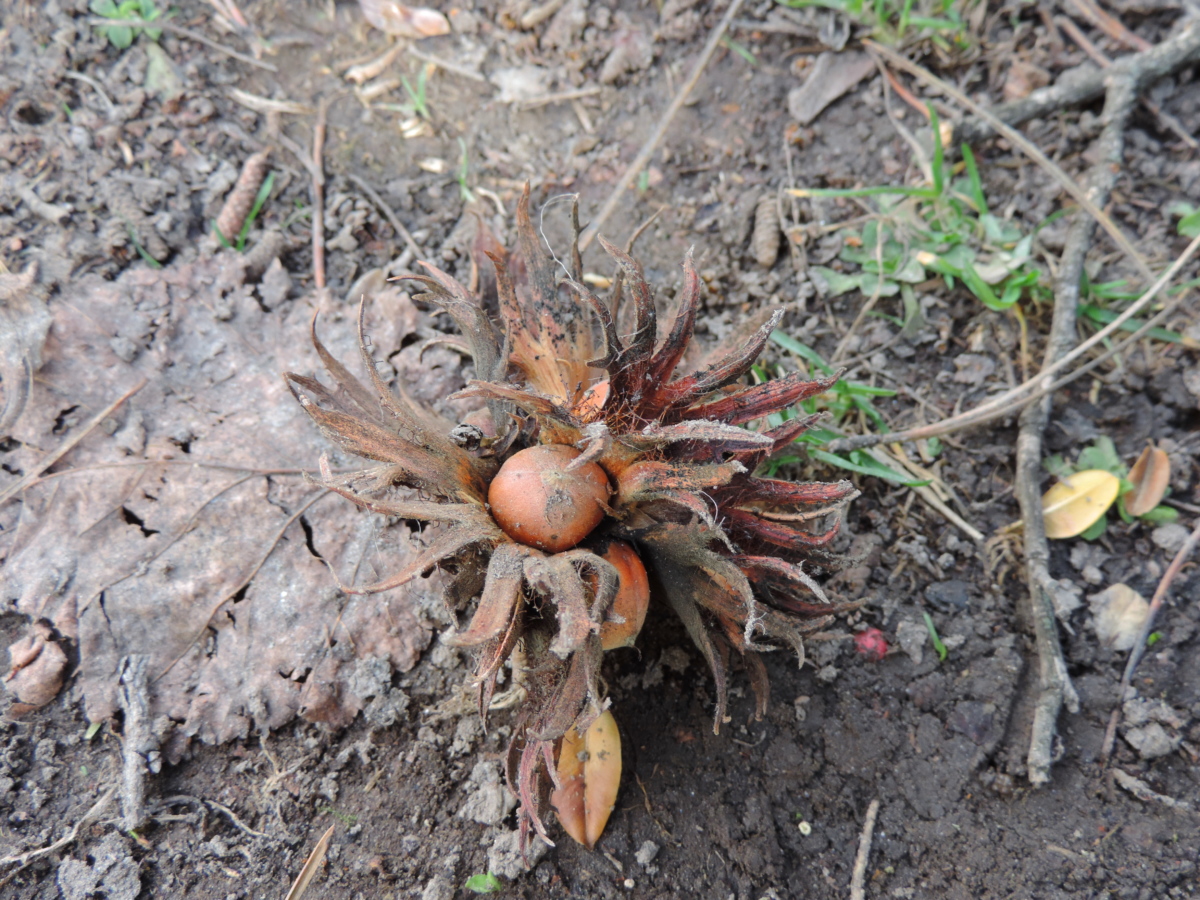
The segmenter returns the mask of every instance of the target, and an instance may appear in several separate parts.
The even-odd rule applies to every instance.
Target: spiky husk
[[[716,683],[715,732],[726,719],[727,669],[731,652],[744,658],[761,716],[767,705],[767,678],[757,652],[780,644],[792,647],[803,662],[803,639],[845,607],[829,602],[805,566],[829,563],[840,510],[856,493],[850,482],[802,484],[755,477],[753,469],[802,433],[816,418],[799,416],[762,431],[743,427],[829,389],[836,379],[811,381],[796,375],[749,387],[741,383],[782,316],[776,312],[746,343],[718,353],[698,371],[675,378],[693,334],[702,289],[689,251],[683,263],[683,284],[672,328],[660,343],[653,296],[638,262],[601,238],[600,242],[621,270],[609,299],[598,298],[582,281],[577,243],[572,247],[570,274],[560,279],[530,220],[528,188],[517,206],[518,251],[510,256],[481,221],[472,256],[480,288],[473,293],[427,262],[426,275],[408,276],[425,290],[417,296],[449,312],[470,346],[477,376],[457,397],[482,399],[490,413],[493,434],[447,422],[381,382],[358,319],[367,385],[358,380],[312,337],[337,389],[296,374],[286,375],[291,390],[322,431],[343,450],[381,463],[362,472],[333,476],[325,466],[320,483],[370,510],[439,525],[435,537],[412,564],[379,584],[341,587],[352,594],[386,590],[439,567],[452,574],[447,600],[456,612],[475,601],[469,623],[447,639],[476,650],[480,713],[486,718],[501,668],[519,645],[523,650],[525,695],[509,753],[509,781],[521,804],[521,826],[550,841],[543,824],[559,741],[571,726],[581,731],[610,704],[602,691],[600,630],[617,589],[617,571],[586,543],[552,555],[514,542],[494,523],[486,504],[488,483],[506,457],[532,443],[573,444],[608,473],[614,487],[611,510],[592,538],[631,541],[652,575],[653,594],[673,608],[708,662]],[[632,301],[632,330],[624,340],[618,332],[617,312],[625,295]],[[607,379],[607,392],[598,404],[590,390]],[[499,329],[484,311],[499,307]],[[810,525],[834,522],[816,533]]]

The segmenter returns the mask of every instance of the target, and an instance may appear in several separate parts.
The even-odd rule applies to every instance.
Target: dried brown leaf
[[[1157,507],[1165,495],[1170,483],[1170,460],[1168,454],[1160,448],[1150,445],[1145,448],[1130,471],[1128,478],[1134,487],[1123,495],[1126,512],[1133,516],[1142,516]]]
[[[5,465],[28,472],[46,447],[55,447],[141,375],[149,384],[67,454],[55,472],[0,508],[0,544],[11,611],[46,620],[79,649],[77,683],[90,720],[101,721],[116,712],[118,660],[131,653],[147,654],[152,675],[150,714],[171,716],[185,735],[214,743],[283,725],[298,714],[336,725],[350,722],[364,703],[349,688],[354,665],[329,652],[331,638],[403,671],[413,665],[429,640],[414,607],[437,597],[439,577],[367,601],[340,596],[324,562],[335,561],[343,581],[401,568],[415,557],[402,527],[384,533],[388,559],[377,559],[380,521],[332,498],[302,509],[320,495],[297,474],[331,449],[290,396],[278,372],[303,362],[314,372],[321,365],[308,340],[312,306],[301,301],[266,314],[244,282],[239,258],[223,253],[213,259],[158,271],[130,270],[113,283],[94,275],[77,280],[49,304],[54,320],[30,403],[12,431],[19,445],[2,453]],[[385,292],[372,307],[374,341],[383,352],[400,347],[400,292]],[[334,355],[351,356],[357,344],[352,319],[340,319],[326,326]],[[302,513],[313,534],[312,550],[298,514]]]

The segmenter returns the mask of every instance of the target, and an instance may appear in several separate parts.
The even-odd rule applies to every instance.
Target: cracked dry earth
[[[485,733],[464,690],[472,659],[435,638],[448,625],[437,576],[371,599],[339,594],[325,564],[364,582],[400,569],[422,537],[409,522],[384,520],[317,493],[298,475],[328,453],[334,468],[351,464],[317,434],[285,390],[281,371],[317,372],[307,332],[314,311],[333,354],[354,358],[356,299],[365,293],[374,351],[417,396],[452,418],[460,412],[444,399],[474,374],[453,346],[425,343],[450,332],[448,321],[383,279],[414,264],[411,249],[352,175],[374,188],[430,259],[465,281],[476,213],[507,239],[519,186],[531,180],[535,202],[578,191],[584,216],[599,209],[687,73],[720,13],[703,4],[567,1],[552,18],[522,29],[520,5],[483,0],[447,8],[454,32],[415,46],[449,63],[427,80],[433,127],[401,139],[402,111],[360,103],[339,72],[387,49],[353,4],[245,3],[274,73],[172,32],[118,52],[86,23],[86,3],[59,0],[0,9],[0,245],[5,403],[31,360],[29,399],[0,442],[1,491],[29,481],[0,507],[2,642],[45,654],[34,683],[54,699],[26,712],[9,689],[0,735],[0,896],[7,898],[282,897],[320,835],[335,826],[325,866],[307,896],[449,900],[474,873],[495,872],[507,897],[845,898],[868,805],[880,801],[864,888],[867,898],[1183,898],[1197,895],[1200,576],[1192,566],[1176,584],[1125,706],[1113,766],[1189,809],[1135,796],[1101,771],[1098,755],[1127,654],[1097,641],[1087,598],[1120,581],[1149,597],[1178,545],[1178,532],[1116,524],[1100,542],[1055,541],[1050,567],[1084,602],[1063,623],[1064,651],[1081,710],[1061,715],[1051,784],[1031,790],[1024,765],[1037,669],[1026,591],[1014,561],[991,569],[983,549],[901,488],[863,477],[837,547],[862,561],[827,580],[834,599],[867,601],[797,666],[784,651],[765,658],[774,694],[761,722],[744,672],[733,674],[728,727],[712,735],[713,686],[703,659],[672,615],[654,606],[637,647],[608,653],[603,672],[622,726],[625,776],[616,809],[594,853],[553,832],[555,849],[535,843],[523,867],[501,761],[513,721],[500,711]],[[706,285],[696,340],[707,350],[764,309],[785,309],[784,331],[828,356],[859,312],[861,294],[825,298],[789,253],[763,266],[750,243],[757,198],[784,185],[845,186],[899,181],[911,152],[887,118],[882,80],[874,73],[799,129],[787,100],[832,29],[819,13],[784,18],[768,3],[745,7],[731,34],[757,61],[720,49],[672,126],[642,185],[604,226],[620,243],[661,206],[637,247],[663,315],[673,307],[688,246]],[[924,328],[897,341],[890,320],[869,317],[853,339],[854,379],[900,390],[875,405],[894,428],[972,405],[1009,383],[1022,340],[1016,322],[939,283],[919,286]],[[1069,455],[1105,434],[1128,462],[1153,438],[1171,455],[1173,498],[1198,503],[1200,370],[1189,346],[1155,343],[1055,396],[1047,449]],[[1135,113],[1111,213],[1156,267],[1182,251],[1166,206],[1200,199],[1200,161],[1145,110]],[[942,69],[997,103],[1015,63],[1055,78],[1084,59],[1029,6],[993,4],[977,24],[980,54]],[[1012,495],[1013,422],[947,440],[938,472],[987,536],[1018,518]],[[1066,203],[1057,186],[1000,140],[976,145],[991,208],[1032,229]],[[310,106],[332,97],[324,163],[327,292],[312,284],[310,172],[276,137],[310,146],[312,115],[262,115],[230,99],[232,89]],[[247,157],[271,143],[276,183],[242,255],[220,248],[207,231]],[[132,723],[118,677],[129,654],[147,657],[144,818],[133,835],[122,825],[122,747]],[[1085,170],[1098,108],[1084,105],[1027,123],[1023,131],[1075,177]],[[1154,85],[1151,98],[1193,135],[1200,130],[1195,64]],[[1173,4],[1110,4],[1146,41],[1162,41],[1183,13]],[[174,22],[252,55],[253,44],[214,23],[211,5],[184,0]],[[856,653],[850,633],[878,626],[896,650],[878,663]],[[831,232],[808,240],[808,262],[832,265],[842,238]],[[805,200],[804,222],[851,218],[856,207]],[[1099,244],[1089,271],[1098,281],[1130,276]],[[386,76],[416,81],[423,61],[403,53]],[[1062,249],[1065,219],[1038,233],[1049,259]],[[464,148],[477,205],[468,210],[456,179]],[[1193,299],[1169,326],[1199,339]],[[1035,348],[1050,311],[1034,303],[1026,311]],[[928,641],[922,613],[929,613],[949,653],[943,662]],[[544,223],[552,248],[567,231],[551,205]],[[74,437],[73,448],[37,480],[39,461]],[[803,462],[790,475],[833,480],[836,472]],[[14,858],[52,845],[78,825],[74,840],[18,864]],[[766,362],[794,371],[798,361],[769,349]],[[605,258],[589,251],[584,269],[607,274]],[[545,105],[537,98],[571,91],[581,96]],[[405,103],[400,85],[383,102]]]

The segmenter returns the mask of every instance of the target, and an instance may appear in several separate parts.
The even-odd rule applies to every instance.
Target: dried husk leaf
[[[1116,499],[1120,486],[1120,480],[1113,474],[1104,470],[1094,469],[1075,473],[1050,488],[1043,497],[1043,513],[1047,538],[1062,539],[1078,536],[1097,522],[1106,512]]]
[[[1165,494],[1170,482],[1170,461],[1166,452],[1152,445],[1148,445],[1143,451],[1129,473],[1129,480],[1134,486],[1131,490],[1126,492],[1123,496],[1126,511],[1134,517],[1145,515],[1158,506]]]

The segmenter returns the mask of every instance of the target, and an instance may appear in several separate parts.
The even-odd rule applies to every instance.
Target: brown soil
[[[0,724],[0,897],[282,897],[322,832],[336,825],[326,867],[308,896],[442,899],[465,895],[468,876],[493,870],[511,897],[845,898],[867,806],[880,800],[864,896],[898,898],[1183,898],[1200,894],[1196,812],[1134,798],[1099,767],[1098,755],[1127,655],[1098,644],[1084,603],[1062,638],[1081,709],[1061,716],[1052,784],[1031,790],[1024,774],[1038,665],[1020,561],[987,568],[984,550],[902,489],[864,477],[840,540],[864,560],[829,583],[835,597],[868,601],[839,630],[880,627],[894,644],[929,612],[950,653],[943,662],[928,644],[872,663],[843,638],[814,643],[803,670],[783,651],[767,659],[773,692],[769,716],[756,723],[747,681],[734,679],[730,726],[712,735],[713,688],[704,662],[674,618],[654,607],[637,648],[609,653],[605,673],[625,741],[625,778],[617,808],[595,853],[570,842],[532,850],[523,875],[499,763],[509,732],[503,713],[486,735],[462,694],[471,661],[429,637],[447,624],[431,584],[400,597],[405,637],[369,654],[387,663],[349,700],[254,709],[171,712],[159,774],[149,776],[146,823],[126,834],[114,802],[65,846],[18,867],[11,858],[54,844],[121,778],[122,712],[116,699],[117,634],[102,669],[86,667],[91,644],[59,634],[71,663],[86,662],[51,705]],[[350,176],[369,182],[438,264],[467,278],[467,225],[458,169],[506,236],[519,186],[531,181],[535,202],[578,191],[584,217],[599,208],[684,79],[718,16],[702,4],[614,4],[569,0],[558,26],[509,27],[530,5],[483,0],[450,15],[456,33],[415,46],[485,77],[436,70],[426,88],[433,123],[425,137],[401,138],[398,87],[367,108],[337,72],[388,47],[352,4],[248,2],[243,7],[277,72],[253,67],[172,32],[159,40],[173,66],[165,77],[145,37],[119,52],[87,25],[84,0],[7,4],[0,33],[0,261],[14,274],[37,262],[35,289],[55,316],[24,422],[52,443],[33,446],[16,426],[0,447],[4,489],[133,383],[106,381],[103,373],[165,345],[192,353],[156,361],[155,404],[196,386],[198,419],[244,418],[237,431],[177,434],[176,451],[219,461],[225,452],[260,453],[261,467],[312,468],[328,447],[298,416],[294,444],[254,449],[253,432],[295,412],[273,372],[317,369],[303,332],[318,307],[339,353],[352,347],[356,279],[399,258],[406,245]],[[689,246],[709,288],[698,338],[709,345],[766,307],[786,309],[784,330],[829,355],[864,300],[855,292],[826,302],[786,253],[770,268],[755,261],[750,218],[759,196],[787,185],[881,184],[902,178],[910,150],[888,120],[877,74],[797,132],[787,113],[797,60],[818,49],[819,14],[807,38],[751,27],[773,11],[768,3],[747,7],[732,35],[758,62],[721,48],[655,156],[648,179],[603,227],[621,243],[652,211],[662,211],[636,248],[665,308]],[[314,595],[293,636],[308,666],[271,655],[265,666],[367,679],[364,659],[339,656],[327,671],[320,647],[343,607],[321,562],[355,550],[381,576],[396,570],[408,529],[343,507],[288,520],[304,500],[303,486],[280,477],[188,546],[205,609],[204,561],[262,543],[282,525],[284,562],[260,576]],[[230,276],[229,290],[201,293],[166,342],[147,304],[159,277],[220,286],[235,256],[206,235],[245,159],[271,140],[267,118],[231,100],[230,89],[308,105],[331,99],[325,159],[328,300],[313,287],[309,233],[310,175],[289,151],[275,150],[276,187],[259,223],[283,231],[282,272]],[[851,376],[902,391],[876,405],[894,427],[969,406],[1020,375],[1017,324],[938,284],[923,291],[927,330],[886,348],[896,326],[868,318],[848,356],[868,355]],[[1130,462],[1149,438],[1171,448],[1174,499],[1200,503],[1200,376],[1194,351],[1157,342],[1056,396],[1048,447],[1068,455],[1105,433]],[[1193,566],[1175,586],[1133,688],[1171,708],[1162,756],[1120,731],[1113,765],[1195,810],[1200,766],[1200,575]],[[1145,108],[1135,114],[1111,214],[1156,267],[1183,249],[1165,207],[1181,199],[1200,205],[1200,161]],[[1051,40],[1042,17],[1016,3],[979,20],[980,54],[940,70],[997,102],[1015,56],[1053,76],[1082,58]],[[1115,524],[1101,542],[1053,542],[1052,574],[1089,593],[1122,581],[1149,598],[1173,554],[1148,526]],[[987,536],[1018,518],[1012,493],[1015,423],[949,440],[939,472]],[[53,501],[31,490],[0,508],[0,552],[8,565],[0,614],[4,645],[27,634],[30,597],[63,594],[48,551],[32,576],[20,529]],[[1056,184],[1002,141],[976,147],[992,208],[1033,228],[1065,201]],[[424,394],[444,397],[470,376],[459,354],[437,346],[419,358],[407,347],[450,326],[396,294],[378,326],[396,311],[394,367]],[[1097,106],[1037,119],[1023,130],[1076,177],[1085,170]],[[83,520],[152,538],[151,501],[117,503],[56,521],[72,535]],[[1196,67],[1158,83],[1151,96],[1191,134],[1200,133]],[[69,359],[64,309],[112,317],[111,344]],[[1162,40],[1177,14],[1164,4],[1109,3],[1148,41]],[[626,47],[627,73],[582,98],[537,106],[508,101],[596,84],[613,47]],[[254,43],[214,27],[210,5],[186,0],[172,22],[250,54]],[[129,420],[124,408],[54,469],[103,460]],[[313,117],[283,115],[282,133],[309,147]],[[808,221],[848,218],[854,207],[830,202],[801,208]],[[1128,275],[1098,241],[1094,281]],[[387,74],[417,83],[420,61],[403,53]],[[1049,304],[1026,307],[1036,354]],[[809,261],[832,261],[838,238],[811,240]],[[545,211],[551,246],[565,230],[565,205]],[[1061,220],[1040,236],[1050,259],[1062,248]],[[236,598],[240,617],[268,601],[253,588]],[[1197,337],[1195,302],[1170,325]],[[576,10],[580,32],[556,43],[553,32]],[[16,193],[30,184],[51,210],[36,211]],[[610,271],[598,248],[584,258],[590,272]],[[354,634],[374,634],[369,611]],[[244,671],[265,676],[248,651]],[[142,253],[166,266],[154,276]]]

